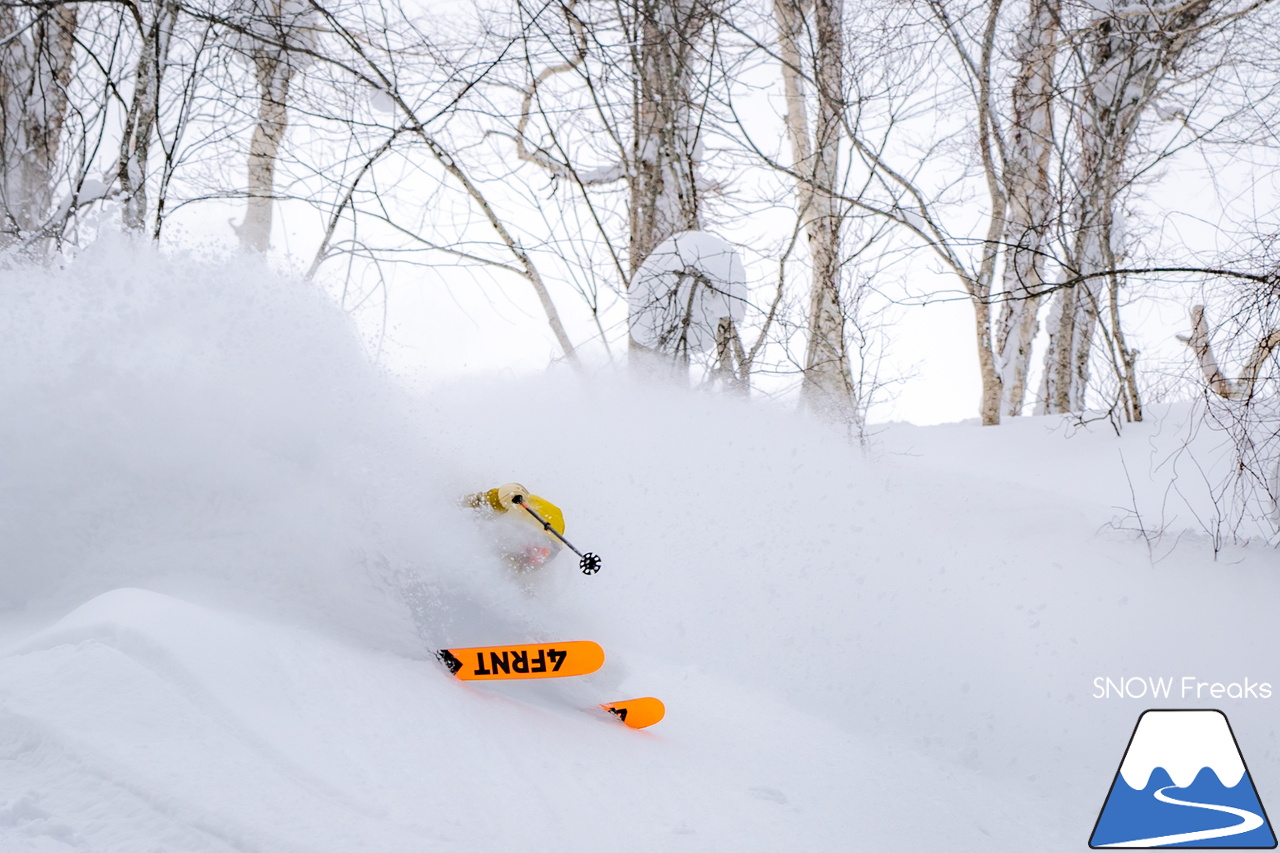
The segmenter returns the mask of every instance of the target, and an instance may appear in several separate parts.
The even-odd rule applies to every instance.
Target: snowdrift
[[[0,849],[41,851],[742,850],[1080,850],[1085,844],[1143,700],[1094,699],[1094,678],[1151,675],[1280,682],[1273,662],[1276,552],[1258,544],[1215,555],[1200,533],[1212,506],[1170,502],[1171,465],[1195,413],[1182,407],[1123,433],[1032,418],[1002,428],[887,426],[864,452],[824,428],[769,405],[562,371],[522,382],[479,379],[412,396],[370,365],[348,320],[310,288],[250,262],[164,256],[119,245],[98,247],[64,271],[10,270],[0,278],[0,539]],[[570,540],[605,557],[600,575],[583,577],[569,554],[524,583],[493,557],[456,496],[516,478],[564,507]],[[572,681],[464,686],[430,657],[434,647],[593,638],[609,655],[600,673]],[[1229,713],[1264,803],[1280,783],[1272,700],[1191,700]],[[652,730],[630,731],[595,709],[596,702],[659,695],[669,718]],[[1158,518],[1166,535],[1150,546],[1134,529]]]

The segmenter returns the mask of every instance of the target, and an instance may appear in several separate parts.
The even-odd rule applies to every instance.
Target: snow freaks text
[[[1193,676],[1173,677],[1132,677],[1112,678],[1099,676],[1093,680],[1094,691],[1091,697],[1095,699],[1165,699],[1172,698],[1185,700],[1202,699],[1269,699],[1272,695],[1272,685],[1268,682],[1254,681],[1247,677],[1240,681],[1222,682],[1201,680]]]

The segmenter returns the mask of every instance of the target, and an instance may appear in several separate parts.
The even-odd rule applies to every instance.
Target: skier
[[[464,497],[463,504],[477,511],[493,534],[495,545],[504,559],[512,568],[521,573],[537,570],[555,558],[563,548],[562,539],[554,534],[563,535],[565,527],[563,515],[559,508],[546,499],[533,494],[520,483],[508,483],[498,487]]]

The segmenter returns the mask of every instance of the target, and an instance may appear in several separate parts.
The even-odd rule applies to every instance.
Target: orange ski
[[[436,654],[455,676],[464,680],[483,680],[553,678],[584,675],[597,671],[604,663],[604,650],[592,641],[571,641],[570,642],[452,649],[439,650]]]
[[[661,701],[652,697],[645,697],[612,703],[602,704],[600,707],[616,716],[627,725],[634,728],[643,728],[653,725],[662,720],[665,714],[665,707]]]

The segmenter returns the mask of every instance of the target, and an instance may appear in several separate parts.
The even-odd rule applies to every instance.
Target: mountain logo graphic
[[[1139,718],[1088,843],[1093,849],[1108,848],[1150,849],[1170,847],[1187,848],[1276,849],[1276,839],[1226,716],[1220,710],[1185,710],[1146,710]]]

